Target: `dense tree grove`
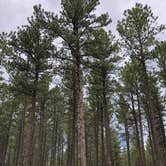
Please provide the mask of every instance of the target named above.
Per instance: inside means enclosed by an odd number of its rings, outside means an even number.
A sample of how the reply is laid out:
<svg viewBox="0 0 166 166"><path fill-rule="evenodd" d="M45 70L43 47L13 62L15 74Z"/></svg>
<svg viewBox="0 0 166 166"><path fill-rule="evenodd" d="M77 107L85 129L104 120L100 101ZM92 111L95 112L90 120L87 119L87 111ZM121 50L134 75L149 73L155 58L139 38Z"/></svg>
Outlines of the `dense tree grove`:
<svg viewBox="0 0 166 166"><path fill-rule="evenodd" d="M107 26L111 23L111 18L107 13L97 16L95 13L96 6L100 4L98 0L61 0L61 12L57 15L43 9L41 5L34 6L33 16L29 17L27 25L20 26L17 30L9 33L4 32L0 34L0 166L166 166L166 96L165 92L166 88L166 41L161 41L159 36L165 29L165 25L158 25L158 17L154 16L150 6L138 3L131 9L125 10L122 19L117 22L117 31L119 34L119 39L114 36Z"/></svg>

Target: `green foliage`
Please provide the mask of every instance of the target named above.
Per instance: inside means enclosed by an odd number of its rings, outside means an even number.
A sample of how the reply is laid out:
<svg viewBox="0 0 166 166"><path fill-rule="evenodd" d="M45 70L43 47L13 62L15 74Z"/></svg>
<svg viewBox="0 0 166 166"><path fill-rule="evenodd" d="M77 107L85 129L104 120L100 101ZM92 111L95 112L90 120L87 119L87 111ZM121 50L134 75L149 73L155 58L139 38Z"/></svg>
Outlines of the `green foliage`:
<svg viewBox="0 0 166 166"><path fill-rule="evenodd" d="M119 107L120 108L116 111L116 115L118 119L119 123L125 124L127 120L128 122L130 115L129 106L127 102L123 96L124 95L120 95L118 103Z"/></svg>
<svg viewBox="0 0 166 166"><path fill-rule="evenodd" d="M156 40L156 35L158 34L165 29L165 25L157 25L157 21L158 17L155 17L151 9L148 5L143 5L139 3L136 3L135 7L131 9L125 10L124 14L124 18L120 21L118 21L117 28L117 29L121 36L126 49L127 49L128 53L130 56L135 58L140 59L141 54L144 54L144 58L147 59L149 58L149 53L150 47L151 47L155 44Z"/></svg>
<svg viewBox="0 0 166 166"><path fill-rule="evenodd" d="M15 32L10 33L7 39L7 46L10 50L10 54L7 63L7 69L11 78L13 86L14 89L19 92L23 93L27 95L31 95L36 88L37 88L35 84L35 80L39 82L44 80L44 77L49 74L49 69L51 69L51 64L49 61L52 55L53 51L55 47L52 44L52 39L47 33L43 32L41 26L37 21L33 19L29 19L29 25L25 26L23 26L20 28Z"/></svg>
<svg viewBox="0 0 166 166"><path fill-rule="evenodd" d="M121 72L121 80L122 80L124 85L122 86L124 86L123 90L127 92L134 92L135 90L135 88L139 85L137 85L140 79L140 78L138 74L139 67L137 63L133 61L131 62L126 63Z"/></svg>
<svg viewBox="0 0 166 166"><path fill-rule="evenodd" d="M160 79L164 86L165 88L166 86L166 43L165 41L161 41L156 47L154 52L154 56L157 60L158 67L160 68L159 75Z"/></svg>
<svg viewBox="0 0 166 166"><path fill-rule="evenodd" d="M82 0L80 1L76 0L72 1L68 0L63 0L61 4L62 6L62 10L60 16L54 14L49 12L45 12L41 7L40 5L34 7L35 11L35 15L36 15L40 16L38 20L40 21L43 26L43 28L47 30L50 34L56 38L56 37L60 37L64 42L65 46L67 46L70 50L72 55L76 48L81 48L84 44L86 40L86 35L90 33L96 29L97 28L105 26L109 24L110 22L110 18L109 20L108 14L104 14L98 17L95 16L92 11L95 10L96 5L98 5L98 0L88 0L84 1Z"/></svg>
<svg viewBox="0 0 166 166"><path fill-rule="evenodd" d="M111 19L107 13L96 16L94 12L99 4L99 0L61 0L61 11L58 15L44 10L41 5L34 6L33 16L29 17L27 25L19 27L16 31L8 33L2 33L0 36L0 69L5 68L4 73L0 70L0 166L3 157L6 157L6 165L16 164L20 145L25 152L29 134L28 129L33 102L31 99L35 96L36 107L34 113L34 135L33 139L34 145L32 149L34 160L32 165L39 166L38 160L41 159L44 165L67 165L70 159L75 157L76 165L80 165L80 139L79 106L79 100L81 88L84 92L83 109L85 113L85 138L87 153L86 153L88 165L92 166L96 164L96 158L98 158L98 166L107 163L102 159L109 160L108 151L110 146L112 153L112 160L115 166L123 166L128 164L127 157L131 154L131 165L134 166L138 164L139 154L139 149L137 140L142 140L141 135L140 122L143 122L143 134L149 132L150 136L146 143L146 157L147 165L151 165L153 160L152 155L152 149L149 138L152 137L151 133L151 128L146 126L149 122L150 117L147 96L150 96L152 110L154 114L155 128L157 129L156 138L162 147L160 152L164 151L164 145L165 137L164 126L165 110L164 112L165 101L161 98L159 90L162 90L158 82L159 80L165 88L166 82L166 41L157 42L156 36L165 29L165 25L157 25L157 19L149 6L138 3L131 9L125 10L123 17L118 23L117 28L122 40L122 47L125 48L125 56L130 56L120 72L117 69L119 60L126 61L118 56L119 50L121 49L120 44L112 33L105 30L105 26L109 25ZM146 61L151 59L156 61L160 70L157 72L148 73ZM126 144L119 138L124 132L129 146L127 155L126 148ZM3 75L6 71L10 75L9 83L5 82ZM61 83L56 83L52 80L58 78ZM138 123L138 135L136 132L136 123ZM121 128L115 129L117 122ZM146 83L150 83L147 92ZM23 145L18 144L23 138ZM78 85L82 81L83 85ZM60 44L56 45L57 40ZM131 109L133 105L135 109ZM139 119L139 114L142 119Z"/></svg>

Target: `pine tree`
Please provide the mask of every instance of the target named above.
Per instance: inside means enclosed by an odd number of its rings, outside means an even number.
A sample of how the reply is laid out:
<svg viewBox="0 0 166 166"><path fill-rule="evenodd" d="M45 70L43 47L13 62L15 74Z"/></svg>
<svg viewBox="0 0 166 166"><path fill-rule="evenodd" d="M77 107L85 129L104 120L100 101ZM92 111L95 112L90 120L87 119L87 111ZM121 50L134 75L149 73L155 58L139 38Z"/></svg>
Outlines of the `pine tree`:
<svg viewBox="0 0 166 166"><path fill-rule="evenodd" d="M107 14L104 14L98 17L93 14L92 13L97 5L99 4L99 0L85 0L87 1L79 0L62 0L62 9L61 14L59 17L49 12L45 12L44 16L41 16L41 21L45 27L50 33L56 37L60 37L68 48L71 53L72 59L74 66L74 89L73 100L74 104L73 111L79 114L80 120L79 118L80 128L80 137L81 159L81 165L86 166L86 154L85 137L85 133L83 103L83 85L82 68L81 64L82 64L83 55L82 50L84 46L86 39L86 35L91 32L97 28L102 27L107 25L110 21ZM73 143L71 154L71 160L68 164L74 166L75 160L74 158L75 150L74 144ZM42 14L42 10L40 6L36 8L36 12ZM75 135L75 131L75 130L71 132Z"/></svg>
<svg viewBox="0 0 166 166"><path fill-rule="evenodd" d="M142 75L142 79L143 91L146 97L148 110L148 116L150 124L153 145L154 147L156 160L156 164L163 166L165 162L163 156L162 152L160 150L160 146L157 137L157 125L156 127L157 122L155 116L155 112L153 108L153 101L151 97L151 94L150 83L147 69L146 62L150 57L150 47L154 46L156 39L156 35L160 33L164 28L164 26L160 25L161 26L156 26L157 21L157 17L153 16L153 14L150 7L146 6L148 5L143 6L142 4L136 3L135 7L124 12L124 18L120 21L118 23L117 29L121 36L123 41L124 46L127 50L127 52L130 56L132 59L136 59L140 67L139 70L140 75Z"/></svg>
<svg viewBox="0 0 166 166"><path fill-rule="evenodd" d="M24 165L28 165L32 161L33 147L33 141L35 125L35 118L36 106L37 94L39 90L39 85L42 80L44 76L48 74L48 69L51 67L48 61L51 55L51 53L54 47L52 44L52 39L47 34L42 31L41 26L36 19L32 17L31 19L28 19L29 25L21 27L15 32L10 33L8 38L7 45L10 51L9 62L8 60L7 69L9 73L13 87L13 90L17 91L19 94L23 94L27 96L31 97L31 101L32 105L31 111L29 113L29 130L27 146L26 151L26 155Z"/></svg>
<svg viewBox="0 0 166 166"><path fill-rule="evenodd" d="M89 38L86 43L87 47L85 49L85 54L86 54L94 58L94 59L91 65L92 67L91 71L94 76L93 81L96 81L92 84L96 84L99 88L99 92L100 100L103 100L100 102L101 108L101 113L103 117L104 126L105 130L106 140L105 139L106 144L107 156L107 165L112 165L112 154L111 135L110 125L109 110L109 103L110 97L109 97L111 89L110 84L111 84L109 75L114 69L114 64L119 58L120 57L116 56L117 47L117 43L114 42L114 38L112 34L108 34L102 29L98 30L93 35L89 36Z"/></svg>

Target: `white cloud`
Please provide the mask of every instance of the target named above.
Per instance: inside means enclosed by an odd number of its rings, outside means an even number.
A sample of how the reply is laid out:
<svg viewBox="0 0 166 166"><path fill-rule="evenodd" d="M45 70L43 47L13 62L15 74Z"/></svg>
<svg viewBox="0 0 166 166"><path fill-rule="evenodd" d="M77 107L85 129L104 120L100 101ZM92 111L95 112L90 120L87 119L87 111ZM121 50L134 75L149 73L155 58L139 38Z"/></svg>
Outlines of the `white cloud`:
<svg viewBox="0 0 166 166"><path fill-rule="evenodd" d="M27 17L31 16L33 12L33 6L37 4L42 4L42 5L46 10L55 11L59 11L60 7L60 0L1 0L0 3L0 32L13 30L18 26L20 26L27 23Z"/></svg>
<svg viewBox="0 0 166 166"><path fill-rule="evenodd" d="M58 12L60 9L60 0L0 0L0 32L13 30L18 26L22 25L26 23L26 18L32 15L33 9L33 5L41 3L40 4L47 10ZM100 0L100 4L97 8L96 13L98 14L108 12L110 15L113 21L111 25L108 27L114 32L112 33L116 33L116 28L117 20L121 18L124 10L133 7L136 2L140 2L144 4L149 4L147 5L151 6L153 11L156 16L159 16L159 23L161 23L166 24L165 10L166 8L166 1L159 2L162 0Z"/></svg>

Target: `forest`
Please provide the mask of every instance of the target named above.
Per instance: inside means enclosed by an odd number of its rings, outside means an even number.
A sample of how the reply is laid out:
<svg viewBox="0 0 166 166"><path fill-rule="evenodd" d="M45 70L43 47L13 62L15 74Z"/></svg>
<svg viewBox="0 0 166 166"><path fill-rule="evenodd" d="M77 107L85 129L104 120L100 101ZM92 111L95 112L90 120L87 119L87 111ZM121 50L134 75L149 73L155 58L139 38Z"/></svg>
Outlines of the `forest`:
<svg viewBox="0 0 166 166"><path fill-rule="evenodd" d="M15 30L0 33L0 166L166 166L166 40L163 39L166 26L158 23L158 16L155 16L150 6L145 4L137 3L131 8L124 11L121 19L117 22L116 29L118 35L115 36L108 27L110 27L112 20L108 13L96 14L97 7L100 3L99 0L61 0L61 10L58 14L45 10L40 4L33 7L33 15L27 18L27 25L21 25Z"/></svg>

